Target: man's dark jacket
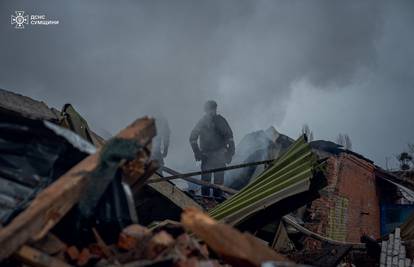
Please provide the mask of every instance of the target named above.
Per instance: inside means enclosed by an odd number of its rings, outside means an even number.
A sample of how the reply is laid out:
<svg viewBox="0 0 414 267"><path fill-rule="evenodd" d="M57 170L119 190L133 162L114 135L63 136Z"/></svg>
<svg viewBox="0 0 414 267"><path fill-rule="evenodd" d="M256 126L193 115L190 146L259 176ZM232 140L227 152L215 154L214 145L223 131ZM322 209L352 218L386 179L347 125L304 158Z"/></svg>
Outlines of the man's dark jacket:
<svg viewBox="0 0 414 267"><path fill-rule="evenodd" d="M200 153L206 154L226 149L230 156L234 156L234 148L233 133L228 123L225 118L220 115L204 115L196 125L192 131L190 137L190 141L193 151L196 155ZM200 147L197 142L198 138L201 139L199 140Z"/></svg>

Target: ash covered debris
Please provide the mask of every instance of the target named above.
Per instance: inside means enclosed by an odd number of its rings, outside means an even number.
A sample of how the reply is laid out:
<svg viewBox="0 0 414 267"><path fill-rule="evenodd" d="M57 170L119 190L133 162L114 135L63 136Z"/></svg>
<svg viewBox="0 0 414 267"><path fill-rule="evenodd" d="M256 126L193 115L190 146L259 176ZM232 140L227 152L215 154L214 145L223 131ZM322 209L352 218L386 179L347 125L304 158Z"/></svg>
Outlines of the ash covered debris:
<svg viewBox="0 0 414 267"><path fill-rule="evenodd" d="M0 266L245 266L349 266L410 266L413 255L412 244L414 197L412 175L407 172L402 173L385 171L363 156L331 142L321 140L308 142L305 134L295 141L271 128L249 134L236 147L232 165L183 174L163 165L162 158L151 153L153 137L157 135L154 119L146 117L136 120L109 141L99 137L72 105L68 104L60 111L35 100L1 89L0 97ZM171 180L180 178L207 188L219 189L224 194L217 198L180 190ZM225 171L226 184L216 184L194 177L206 172L213 173L219 171ZM169 150L164 147L163 156Z"/></svg>

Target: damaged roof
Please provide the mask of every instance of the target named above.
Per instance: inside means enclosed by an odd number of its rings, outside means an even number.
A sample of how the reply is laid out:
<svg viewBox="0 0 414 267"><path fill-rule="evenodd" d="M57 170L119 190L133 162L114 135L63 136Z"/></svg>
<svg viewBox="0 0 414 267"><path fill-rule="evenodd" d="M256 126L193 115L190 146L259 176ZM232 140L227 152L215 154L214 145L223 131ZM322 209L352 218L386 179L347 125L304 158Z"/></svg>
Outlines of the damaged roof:
<svg viewBox="0 0 414 267"><path fill-rule="evenodd" d="M31 98L2 89L0 89L0 113L8 115L16 116L22 116L27 118L48 120L52 121L56 121L59 119L57 114L51 109L42 101L37 101Z"/></svg>
<svg viewBox="0 0 414 267"><path fill-rule="evenodd" d="M264 172L238 193L209 212L210 215L214 218L230 224L237 224L247 217L271 205L289 197L312 189L317 191L327 184L325 178L321 179L316 179L317 174L321 174L325 163L319 163L316 156L312 151L306 140L306 136L302 136L280 157ZM304 204L310 200L304 200Z"/></svg>

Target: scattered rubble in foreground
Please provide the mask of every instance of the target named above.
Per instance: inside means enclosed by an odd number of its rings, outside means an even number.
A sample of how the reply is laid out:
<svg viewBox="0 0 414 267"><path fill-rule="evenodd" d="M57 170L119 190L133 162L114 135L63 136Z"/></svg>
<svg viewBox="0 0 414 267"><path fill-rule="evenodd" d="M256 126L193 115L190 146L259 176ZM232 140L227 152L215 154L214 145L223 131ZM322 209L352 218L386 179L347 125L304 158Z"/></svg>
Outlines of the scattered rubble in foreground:
<svg viewBox="0 0 414 267"><path fill-rule="evenodd" d="M308 142L305 135L295 141L271 128L248 135L239 148L263 159L274 159L264 167L251 167L230 172L230 184L221 187L226 194L224 199L202 197L191 191L182 191L170 181L180 176L178 172L166 167L161 170L173 176L167 177L160 175L158 163L151 158L151 142L156 133L154 120L146 117L138 119L110 139L105 140L94 133L79 113L69 103L59 111L35 100L0 89L0 266L95 266L99 267L168 266L192 267L225 266L413 266L414 184L412 172L388 172L361 155L343 148L334 143L322 140ZM255 140L255 135L260 137L260 153L246 146L247 140ZM213 188L218 186L185 176L185 181Z"/></svg>

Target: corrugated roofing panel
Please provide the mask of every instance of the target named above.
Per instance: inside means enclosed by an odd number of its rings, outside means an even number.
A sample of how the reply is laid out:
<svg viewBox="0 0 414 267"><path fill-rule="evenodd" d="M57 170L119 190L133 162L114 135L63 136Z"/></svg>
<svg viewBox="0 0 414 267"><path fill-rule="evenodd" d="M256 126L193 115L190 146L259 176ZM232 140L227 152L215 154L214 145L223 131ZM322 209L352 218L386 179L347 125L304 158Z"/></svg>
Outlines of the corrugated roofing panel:
<svg viewBox="0 0 414 267"><path fill-rule="evenodd" d="M307 142L305 136L302 136L280 157L265 171L252 182L231 198L214 208L208 213L214 218L232 224L236 224L245 218L281 200L305 191L310 189L315 169L323 167L324 163L319 164L316 157Z"/></svg>

